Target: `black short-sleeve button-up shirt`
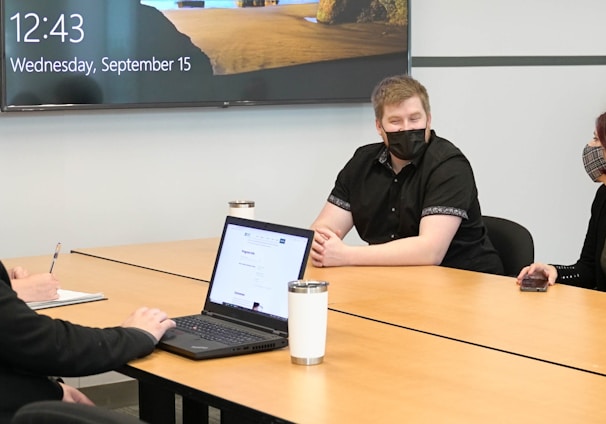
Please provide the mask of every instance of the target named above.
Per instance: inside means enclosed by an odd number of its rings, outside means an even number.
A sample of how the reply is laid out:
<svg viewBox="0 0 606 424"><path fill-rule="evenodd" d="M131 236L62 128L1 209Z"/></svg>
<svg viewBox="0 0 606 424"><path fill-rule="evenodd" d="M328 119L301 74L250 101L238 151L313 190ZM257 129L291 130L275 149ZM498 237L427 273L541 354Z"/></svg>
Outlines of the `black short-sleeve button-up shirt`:
<svg viewBox="0 0 606 424"><path fill-rule="evenodd" d="M456 268L499 274L503 273L502 263L486 234L486 229L482 221L477 189L471 166L461 151L449 141L439 137L432 131L428 147L420 158L413 161L396 174L391 166L390 156L384 143L368 144L357 149L354 155L340 172L328 201L352 213L354 225L361 238L370 244L378 244L397 239L419 235L420 218L433 214L461 216L462 222L450 245L441 265Z"/></svg>

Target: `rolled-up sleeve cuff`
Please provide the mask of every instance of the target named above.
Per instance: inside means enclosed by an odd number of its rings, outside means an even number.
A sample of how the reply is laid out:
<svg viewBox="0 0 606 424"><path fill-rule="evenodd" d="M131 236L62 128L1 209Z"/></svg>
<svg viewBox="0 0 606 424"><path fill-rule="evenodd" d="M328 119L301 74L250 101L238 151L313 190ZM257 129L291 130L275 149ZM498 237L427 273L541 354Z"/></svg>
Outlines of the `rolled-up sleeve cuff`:
<svg viewBox="0 0 606 424"><path fill-rule="evenodd" d="M423 217L431 215L446 215L455 216L459 217L463 219L469 219L466 211L458 208L445 206L433 206L429 207L423 209L421 215Z"/></svg>
<svg viewBox="0 0 606 424"><path fill-rule="evenodd" d="M328 198L328 202L333 204L345 210L350 211L351 211L351 205L347 202L338 198L331 194Z"/></svg>

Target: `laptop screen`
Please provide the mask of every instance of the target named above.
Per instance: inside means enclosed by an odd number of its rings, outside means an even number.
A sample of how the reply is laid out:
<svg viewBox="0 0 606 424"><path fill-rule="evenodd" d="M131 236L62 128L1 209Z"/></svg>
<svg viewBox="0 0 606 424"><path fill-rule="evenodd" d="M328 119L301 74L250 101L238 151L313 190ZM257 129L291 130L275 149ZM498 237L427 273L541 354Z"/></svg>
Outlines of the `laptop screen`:
<svg viewBox="0 0 606 424"><path fill-rule="evenodd" d="M230 218L226 225L211 284L209 298L212 303L228 306L287 321L288 314L288 295L287 282L299 279L306 262L308 250L309 237L242 224L243 220L233 220L237 223L232 223Z"/></svg>

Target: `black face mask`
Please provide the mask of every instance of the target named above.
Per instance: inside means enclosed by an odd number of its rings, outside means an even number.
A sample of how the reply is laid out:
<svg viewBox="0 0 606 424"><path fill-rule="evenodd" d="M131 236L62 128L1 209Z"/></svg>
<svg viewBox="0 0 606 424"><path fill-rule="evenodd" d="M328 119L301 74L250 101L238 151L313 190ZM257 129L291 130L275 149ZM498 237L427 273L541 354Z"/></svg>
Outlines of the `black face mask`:
<svg viewBox="0 0 606 424"><path fill-rule="evenodd" d="M426 129L418 129L414 130L411 130L392 132L385 131L388 143L388 149L393 155L402 160L413 160L419 157L426 150L427 144L425 138Z"/></svg>

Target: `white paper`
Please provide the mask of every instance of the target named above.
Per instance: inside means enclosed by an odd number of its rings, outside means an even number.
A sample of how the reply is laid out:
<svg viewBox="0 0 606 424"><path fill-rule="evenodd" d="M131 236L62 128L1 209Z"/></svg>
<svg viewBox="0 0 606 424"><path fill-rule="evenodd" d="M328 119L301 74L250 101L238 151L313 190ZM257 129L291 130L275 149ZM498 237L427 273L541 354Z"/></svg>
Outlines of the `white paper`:
<svg viewBox="0 0 606 424"><path fill-rule="evenodd" d="M106 299L103 293L91 293L75 291L63 289L58 289L59 298L54 300L35 302L27 302L27 304L31 309L35 310L54 307L100 300Z"/></svg>

